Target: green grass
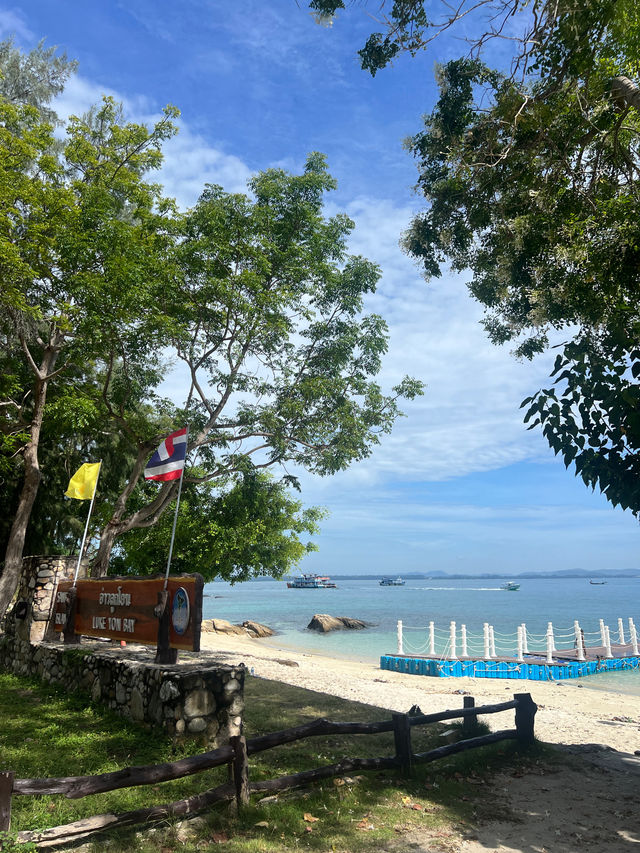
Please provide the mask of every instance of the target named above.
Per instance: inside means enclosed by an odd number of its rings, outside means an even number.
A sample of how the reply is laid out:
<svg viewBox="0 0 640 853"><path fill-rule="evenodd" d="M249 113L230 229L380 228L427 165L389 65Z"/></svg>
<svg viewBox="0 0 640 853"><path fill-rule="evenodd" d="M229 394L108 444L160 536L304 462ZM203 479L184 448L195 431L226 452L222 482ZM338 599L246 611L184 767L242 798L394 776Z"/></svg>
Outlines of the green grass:
<svg viewBox="0 0 640 853"><path fill-rule="evenodd" d="M258 796L237 816L229 806L218 806L204 815L193 840L178 840L175 823L168 822L153 830L134 829L97 837L96 850L104 848L106 837L113 851L137 850L158 853L215 849L243 853L297 850L338 851L369 851L391 849L394 842L415 831L434 835L434 849L446 850L452 836L492 809L484 785L492 773L508 764L522 766L540 760L540 746L522 756L510 741L415 768L411 778L405 780L396 771L370 772L319 783L308 789L286 792L261 802ZM52 687L0 673L0 770L13 770L18 778L98 774L131 765L160 763L200 751L194 743L179 748L157 731L124 721L98 705L92 705L86 696L70 695ZM180 799L227 781L227 768L218 768L195 776L158 785L125 789L70 801L62 797L13 797L12 831L46 828L104 812L121 812ZM388 711L261 679L247 678L245 688L245 733L248 737L293 726L318 718L370 721L391 718ZM250 757L251 780L267 779L337 762L344 757L392 756L394 735L389 734L313 737ZM413 750L418 753L443 744L442 727L422 726L413 728ZM504 727L513 726L512 711L504 714Z"/></svg>

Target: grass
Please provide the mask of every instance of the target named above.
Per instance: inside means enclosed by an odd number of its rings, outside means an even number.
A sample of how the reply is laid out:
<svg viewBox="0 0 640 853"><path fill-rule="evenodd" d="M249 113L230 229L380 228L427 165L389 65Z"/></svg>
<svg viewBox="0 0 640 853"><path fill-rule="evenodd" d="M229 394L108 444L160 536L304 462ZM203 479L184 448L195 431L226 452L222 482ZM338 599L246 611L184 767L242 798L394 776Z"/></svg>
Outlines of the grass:
<svg viewBox="0 0 640 853"><path fill-rule="evenodd" d="M506 766L521 768L541 759L540 746L522 756L510 741L414 768L411 778L405 780L395 771L372 772L329 780L311 787L261 799L254 795L251 804L237 815L227 806L216 807L190 826L192 838L184 825L169 822L143 832L138 828L95 837L95 851L107 846L116 853L133 849L151 853L222 849L231 853L267 853L292 850L369 852L391 849L402 838L415 833L433 838L433 849L447 851L459 834L492 809L485 785L492 774ZM7 674L0 675L0 770L11 769L18 778L98 774L131 765L166 762L199 751L193 743L178 747L157 731L125 721L80 695L70 695L52 687ZM227 781L227 768L218 768L195 776L158 785L124 789L73 801L60 797L13 797L12 831L46 828L104 812L121 812L180 799ZM371 721L390 718L389 711L262 679L246 678L245 733L248 737L293 726L318 718ZM333 763L343 758L393 755L393 734L314 737L257 754L249 759L252 780L270 778ZM413 750L418 753L443 744L442 727L422 726L413 728ZM514 723L506 711L503 724L508 728Z"/></svg>

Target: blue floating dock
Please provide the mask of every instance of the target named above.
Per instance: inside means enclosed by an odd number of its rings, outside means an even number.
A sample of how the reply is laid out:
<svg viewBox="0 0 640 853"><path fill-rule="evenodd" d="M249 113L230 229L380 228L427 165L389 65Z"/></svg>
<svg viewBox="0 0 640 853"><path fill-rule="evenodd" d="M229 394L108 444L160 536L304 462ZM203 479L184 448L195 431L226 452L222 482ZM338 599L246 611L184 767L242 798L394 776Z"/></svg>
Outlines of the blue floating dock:
<svg viewBox="0 0 640 853"><path fill-rule="evenodd" d="M424 676L445 678L452 677L495 678L543 681L556 681L583 677L606 672L629 670L637 670L640 666L640 657L629 656L580 661L558 660L550 664L538 656L520 661L515 659L483 660L462 659L454 660L392 655L383 655L380 659L380 669Z"/></svg>

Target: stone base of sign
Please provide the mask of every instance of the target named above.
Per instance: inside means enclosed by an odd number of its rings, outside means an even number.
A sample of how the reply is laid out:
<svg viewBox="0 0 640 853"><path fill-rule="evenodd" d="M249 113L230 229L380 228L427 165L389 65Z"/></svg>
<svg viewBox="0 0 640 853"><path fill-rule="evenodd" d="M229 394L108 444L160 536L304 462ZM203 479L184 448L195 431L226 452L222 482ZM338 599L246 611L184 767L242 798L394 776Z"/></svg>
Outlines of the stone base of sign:
<svg viewBox="0 0 640 853"><path fill-rule="evenodd" d="M95 701L105 705L124 717L160 728L175 739L194 738L212 748L226 743L230 736L240 735L244 706L244 665L233 666L218 664L210 655L180 652L180 663L172 666L159 665L152 662L156 650L141 646L121 648L119 644L100 642L85 642L80 646L66 647L58 643L33 644L24 634L20 621L8 618L5 635L0 635L0 668L62 686L67 691L84 691Z"/></svg>
<svg viewBox="0 0 640 853"><path fill-rule="evenodd" d="M54 639L54 634L50 618L53 606L53 600L57 583L62 580L73 580L77 564L77 557L61 556L28 556L23 559L23 569L12 612L19 630L19 638L35 643ZM79 577L84 578L87 572L87 564L83 563L80 568Z"/></svg>

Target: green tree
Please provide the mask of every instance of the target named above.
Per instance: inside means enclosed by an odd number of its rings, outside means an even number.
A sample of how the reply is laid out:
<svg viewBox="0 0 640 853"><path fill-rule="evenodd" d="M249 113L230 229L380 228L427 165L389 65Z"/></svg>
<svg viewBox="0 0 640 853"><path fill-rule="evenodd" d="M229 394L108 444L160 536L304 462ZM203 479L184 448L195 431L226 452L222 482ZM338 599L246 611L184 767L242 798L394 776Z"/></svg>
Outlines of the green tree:
<svg viewBox="0 0 640 853"><path fill-rule="evenodd" d="M493 343L511 342L519 356L530 357L548 347L551 329L569 338L557 366L567 383L563 404L553 396L560 390L540 392L533 401L532 425L541 425L548 441L590 486L598 485L610 500L640 513L640 503L633 482L640 431L636 419L623 414L634 394L636 374L630 371L640 336L640 188L638 183L640 114L638 93L640 14L631 2L564 3L563 15L544 43L528 53L529 73L520 79L491 69L476 59L456 60L441 70L441 96L424 129L407 143L418 162L420 189L431 205L415 219L404 240L407 250L422 261L428 275L439 275L441 262L449 259L456 270L472 269L471 293L487 308L485 326Z"/></svg>
<svg viewBox="0 0 640 853"><path fill-rule="evenodd" d="M325 513L319 508L302 509L302 503L288 496L285 484L274 481L268 473L250 470L233 476L222 488L211 483L187 484L183 490L177 520L171 567L174 572L188 572L196 570L208 581L218 577L235 583L262 575L281 577L297 565L304 555L317 549L312 542L302 543L300 535L318 533L318 522ZM112 561L112 570L118 573L151 574L164 572L174 516L173 507L154 526L130 531L119 539Z"/></svg>
<svg viewBox="0 0 640 853"><path fill-rule="evenodd" d="M35 49L26 54L14 46L13 39L8 39L0 42L0 96L7 102L16 106L31 106L37 109L41 119L52 124L58 124L58 117L49 105L53 98L62 92L67 81L77 68L77 62L68 59L65 53L58 54L55 47L45 48L43 40Z"/></svg>
<svg viewBox="0 0 640 853"><path fill-rule="evenodd" d="M640 353L637 333L631 341L623 331L612 331L605 334L594 335L585 333L566 345L556 359L553 372L554 387L541 390L521 403L527 407L525 422L530 422L530 429L539 426L556 454L561 455L567 468L574 464L576 474L592 489L599 488L611 503L632 511L637 517L640 513Z"/></svg>
<svg viewBox="0 0 640 853"><path fill-rule="evenodd" d="M344 215L323 219L323 194L335 187L322 155L312 154L301 176L274 169L261 173L250 182L251 197L227 193L217 186L208 187L195 207L187 214L178 248L179 274L160 296L168 318L166 330L177 357L187 366L189 381L184 418L191 425L190 451L197 452L197 464L204 474L187 471L186 478L219 483L250 465L256 470L293 464L325 476L367 456L399 415L398 400L422 393L422 383L407 377L388 395L373 380L379 371L387 344L386 323L377 315L361 316L364 296L374 291L380 272L369 260L346 255L346 239L354 224ZM151 448L142 445L127 484L103 530L94 569L97 574L107 573L111 551L118 537L133 529L153 525L175 497L176 483L162 484L152 500L140 505L134 494Z"/></svg>
<svg viewBox="0 0 640 853"><path fill-rule="evenodd" d="M421 0L398 0L380 5L380 32L373 33L361 53L362 66L374 74L402 51L414 54L466 18L477 34L469 41L467 54L439 69L440 98L421 131L407 142L420 170L417 188L430 203L404 236L404 248L423 263L427 276L437 276L446 260L457 270L473 272L469 291L486 308L485 327L494 344L511 343L519 357L530 357L548 347L550 333L566 335L566 345L556 365L560 383L526 400L529 422L541 427L552 448L592 487L599 486L610 500L640 513L640 500L634 483L640 431L630 408L638 396L635 356L640 331L640 218L638 181L640 126L640 11L632 0L536 0L532 3L484 1L449 5ZM488 46L505 35L514 47L500 69L487 66ZM309 5L320 14L333 15L346 4L332 0L314 0Z"/></svg>
<svg viewBox="0 0 640 853"><path fill-rule="evenodd" d="M50 125L43 122L36 107L16 105L0 98L0 277L3 283L0 298L2 332L8 358L14 366L17 355L23 363L3 389L8 393L2 402L4 447L20 457L23 479L9 536L0 584L0 614L7 608L19 579L25 536L41 477L38 452L50 383L63 382L79 365L98 359L106 362L143 349L152 350L162 311L155 297L158 279L166 272L167 216L170 207L162 198L159 187L144 180L144 174L161 163L161 143L174 133L172 107L152 129L124 122L120 108L110 99L83 118L71 118L62 155L54 145ZM30 387L23 382L25 370L30 376Z"/></svg>

